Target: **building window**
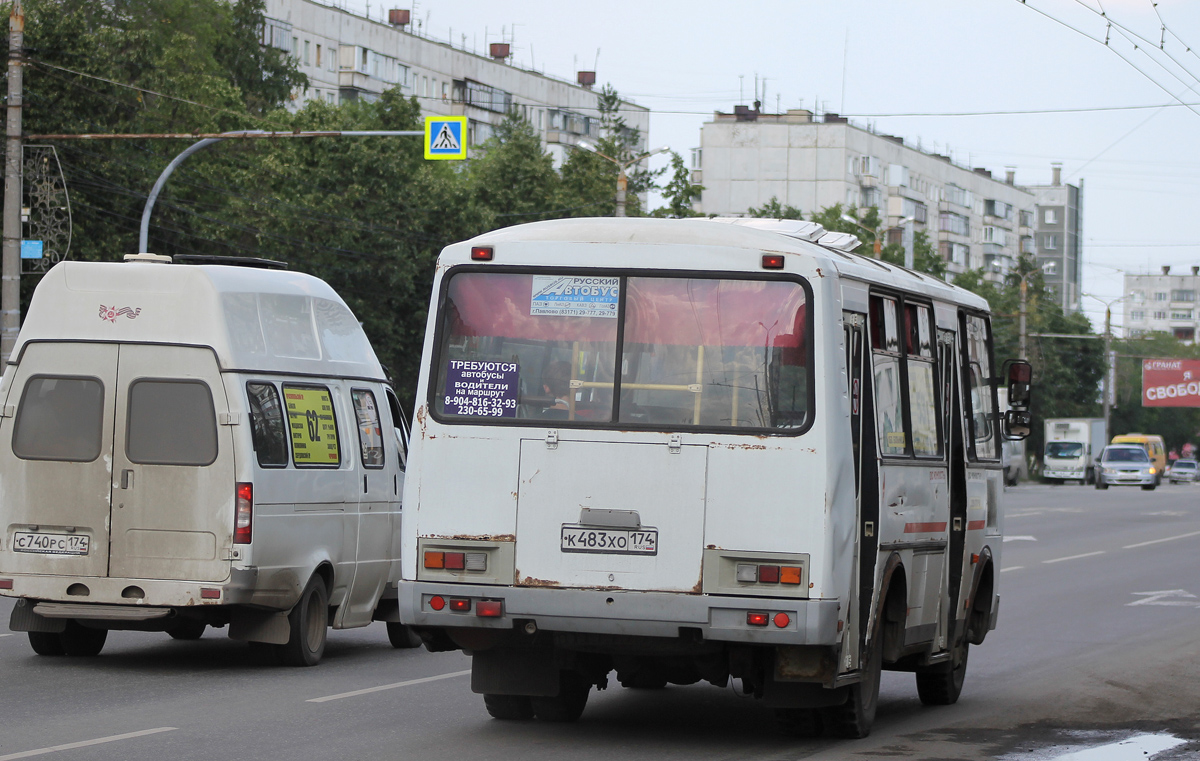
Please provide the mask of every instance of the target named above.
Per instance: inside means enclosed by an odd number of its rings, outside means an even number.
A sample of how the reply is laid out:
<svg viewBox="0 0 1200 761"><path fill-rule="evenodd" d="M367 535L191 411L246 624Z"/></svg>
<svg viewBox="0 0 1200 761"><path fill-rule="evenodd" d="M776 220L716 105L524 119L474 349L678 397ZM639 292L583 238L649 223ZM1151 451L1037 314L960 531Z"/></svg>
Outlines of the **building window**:
<svg viewBox="0 0 1200 761"><path fill-rule="evenodd" d="M865 187L861 189L862 207L880 207L881 193L880 188L869 187Z"/></svg>
<svg viewBox="0 0 1200 761"><path fill-rule="evenodd" d="M1167 301L1168 294L1165 292L1156 292L1154 295L1154 301L1159 302L1163 302Z"/></svg>
<svg viewBox="0 0 1200 761"><path fill-rule="evenodd" d="M941 212L940 217L940 229L943 231L965 236L969 235L970 231L969 221L966 216L950 212Z"/></svg>
<svg viewBox="0 0 1200 761"><path fill-rule="evenodd" d="M265 17L263 29L263 44L283 50L289 54L293 52L290 44L292 39L291 34L292 25L288 22Z"/></svg>
<svg viewBox="0 0 1200 761"><path fill-rule="evenodd" d="M311 48L311 44L309 40L305 40L303 47L303 63L307 66L311 65L310 52Z"/></svg>
<svg viewBox="0 0 1200 761"><path fill-rule="evenodd" d="M849 208L858 208L860 199L858 190L853 188L847 188L846 193L846 206Z"/></svg>
<svg viewBox="0 0 1200 761"><path fill-rule="evenodd" d="M1013 207L1009 204L998 200L989 199L984 201L985 209L984 214L1002 219L1011 220Z"/></svg>
<svg viewBox="0 0 1200 761"><path fill-rule="evenodd" d="M329 104L335 104L335 93L331 91L326 93L326 99Z"/></svg>
<svg viewBox="0 0 1200 761"><path fill-rule="evenodd" d="M1057 215L1057 211L1054 209L1044 209L1044 224L1057 224L1058 220Z"/></svg>
<svg viewBox="0 0 1200 761"><path fill-rule="evenodd" d="M888 165L888 185L896 187L908 187L910 183L908 168L902 165L894 164Z"/></svg>
<svg viewBox="0 0 1200 761"><path fill-rule="evenodd" d="M1032 236L1023 236L1020 240L1020 249L1022 254L1035 254L1033 238Z"/></svg>
<svg viewBox="0 0 1200 761"><path fill-rule="evenodd" d="M983 239L985 243L992 243L1001 246L1006 245L1006 231L1002 228L991 226L984 226L983 231Z"/></svg>
<svg viewBox="0 0 1200 761"><path fill-rule="evenodd" d="M1162 320L1166 319L1167 313L1164 311L1154 311L1153 314L1153 319L1158 320Z"/></svg>
<svg viewBox="0 0 1200 761"><path fill-rule="evenodd" d="M1174 328L1173 331L1174 337L1179 340L1186 341L1194 341L1195 335L1195 328L1191 327L1185 328Z"/></svg>
<svg viewBox="0 0 1200 761"><path fill-rule="evenodd" d="M969 247L964 244L946 241L942 241L939 246L939 251L943 259L954 264L959 265L966 266L969 258Z"/></svg>
<svg viewBox="0 0 1200 761"><path fill-rule="evenodd" d="M1033 215L1031 211L1027 210L1023 210L1019 212L1019 224L1023 227L1031 227L1033 224Z"/></svg>
<svg viewBox="0 0 1200 761"><path fill-rule="evenodd" d="M1171 301L1184 302L1195 302L1195 290L1171 290Z"/></svg>
<svg viewBox="0 0 1200 761"><path fill-rule="evenodd" d="M902 215L906 217L912 217L914 221L923 224L927 222L927 208L926 204L905 198L902 204Z"/></svg>
<svg viewBox="0 0 1200 761"><path fill-rule="evenodd" d="M498 113L505 114L511 110L513 97L510 93L472 80L464 80L463 85L463 100L469 105ZM580 123L577 128L565 130L579 134L588 134L588 119L572 114Z"/></svg>
<svg viewBox="0 0 1200 761"><path fill-rule="evenodd" d="M1189 310L1171 311L1171 320L1192 320L1192 311Z"/></svg>
<svg viewBox="0 0 1200 761"><path fill-rule="evenodd" d="M327 57L327 70L331 71L335 70L336 61L337 57L337 48L330 48L329 53Z"/></svg>
<svg viewBox="0 0 1200 761"><path fill-rule="evenodd" d="M315 66L319 69L322 65L322 45L317 43L315 53Z"/></svg>
<svg viewBox="0 0 1200 761"><path fill-rule="evenodd" d="M966 207L971 207L973 199L972 193L965 189L952 184L946 186L945 191L945 196L947 201L956 205Z"/></svg>
<svg viewBox="0 0 1200 761"><path fill-rule="evenodd" d="M860 174L864 176L878 177L880 173L880 163L878 158L873 156L862 156L859 163Z"/></svg>
<svg viewBox="0 0 1200 761"><path fill-rule="evenodd" d="M1044 248L1047 250L1058 250L1058 235L1047 234L1044 239Z"/></svg>

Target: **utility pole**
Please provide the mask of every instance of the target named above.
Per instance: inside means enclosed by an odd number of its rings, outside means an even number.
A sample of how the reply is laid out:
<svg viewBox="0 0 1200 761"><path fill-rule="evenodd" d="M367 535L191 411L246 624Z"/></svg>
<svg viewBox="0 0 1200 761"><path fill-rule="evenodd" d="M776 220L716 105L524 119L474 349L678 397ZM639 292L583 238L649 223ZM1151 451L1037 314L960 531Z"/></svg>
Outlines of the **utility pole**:
<svg viewBox="0 0 1200 761"><path fill-rule="evenodd" d="M21 204L22 136L22 82L24 17L21 0L13 0L10 21L8 66L7 117L3 216L3 241L0 250L0 368L6 363L16 342L20 327L20 248L22 236Z"/></svg>
<svg viewBox="0 0 1200 761"><path fill-rule="evenodd" d="M1106 304L1104 343L1104 359L1105 363L1103 389L1103 415L1105 426L1105 431L1109 432L1109 423L1115 376L1115 371L1111 348L1111 305Z"/></svg>
<svg viewBox="0 0 1200 761"><path fill-rule="evenodd" d="M1027 282L1024 276L1020 280L1019 292L1020 296L1019 317L1019 336L1018 359L1023 360L1027 360L1026 341L1027 332L1026 327L1027 301Z"/></svg>

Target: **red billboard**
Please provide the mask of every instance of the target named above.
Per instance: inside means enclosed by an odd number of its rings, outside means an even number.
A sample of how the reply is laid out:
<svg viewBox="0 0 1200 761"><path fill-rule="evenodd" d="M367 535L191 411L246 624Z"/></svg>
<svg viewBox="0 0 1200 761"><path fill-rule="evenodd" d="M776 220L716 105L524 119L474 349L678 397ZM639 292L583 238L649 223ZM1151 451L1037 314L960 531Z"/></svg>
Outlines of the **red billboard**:
<svg viewBox="0 0 1200 761"><path fill-rule="evenodd" d="M1142 405L1149 407L1200 407L1200 360L1170 359L1143 359L1142 396Z"/></svg>

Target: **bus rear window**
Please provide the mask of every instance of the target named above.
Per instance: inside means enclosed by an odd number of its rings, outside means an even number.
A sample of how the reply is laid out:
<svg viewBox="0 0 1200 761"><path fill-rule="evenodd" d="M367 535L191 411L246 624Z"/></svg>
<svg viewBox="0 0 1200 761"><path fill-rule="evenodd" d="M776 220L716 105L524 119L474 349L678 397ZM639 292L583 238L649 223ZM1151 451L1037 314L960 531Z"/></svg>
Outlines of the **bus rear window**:
<svg viewBox="0 0 1200 761"><path fill-rule="evenodd" d="M435 370L433 409L440 418L453 420L510 419L519 421L560 420L625 426L778 429L805 428L810 414L811 371L807 358L807 301L804 287L796 281L695 277L586 276L518 273L459 272L451 277L443 307L439 366Z"/></svg>

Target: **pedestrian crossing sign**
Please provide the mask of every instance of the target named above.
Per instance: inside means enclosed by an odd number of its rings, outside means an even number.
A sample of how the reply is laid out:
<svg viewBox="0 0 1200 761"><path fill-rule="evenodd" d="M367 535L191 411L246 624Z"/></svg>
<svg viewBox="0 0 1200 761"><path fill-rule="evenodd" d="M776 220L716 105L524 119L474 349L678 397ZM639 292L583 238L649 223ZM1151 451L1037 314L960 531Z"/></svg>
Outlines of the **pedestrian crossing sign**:
<svg viewBox="0 0 1200 761"><path fill-rule="evenodd" d="M428 160L461 160L466 158L466 138L467 116L430 116L425 118L424 143L424 158Z"/></svg>

